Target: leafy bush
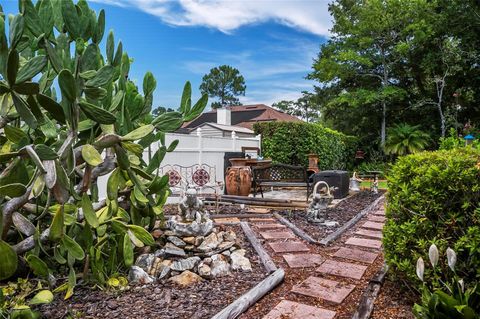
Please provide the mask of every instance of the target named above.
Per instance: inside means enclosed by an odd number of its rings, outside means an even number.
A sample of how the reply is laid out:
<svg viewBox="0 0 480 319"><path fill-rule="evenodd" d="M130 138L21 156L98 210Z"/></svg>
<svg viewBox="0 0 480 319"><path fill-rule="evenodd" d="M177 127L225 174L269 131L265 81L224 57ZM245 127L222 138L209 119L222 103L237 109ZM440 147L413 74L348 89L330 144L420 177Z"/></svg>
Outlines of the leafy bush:
<svg viewBox="0 0 480 319"><path fill-rule="evenodd" d="M451 247L457 252L459 261L456 267L456 273L468 282L473 282L480 277L480 164L480 151L472 148L460 148L448 151L424 152L400 158L390 171L388 178L389 188L387 210L387 221L384 231L385 258L393 273L412 287L416 289L415 262L433 242L440 250L445 252L447 247ZM450 274L446 268L439 265L441 269L436 274L448 282ZM428 269L425 274L425 281L431 281L433 274Z"/></svg>
<svg viewBox="0 0 480 319"><path fill-rule="evenodd" d="M264 157L270 157L276 162L297 165L308 166L308 154L314 153L319 155L319 166L321 170L330 169L344 169L351 166L353 162L356 143L356 139L333 130L324 127L319 124L300 122L268 122L264 123L255 123L254 128L255 132L262 135L262 153Z"/></svg>
<svg viewBox="0 0 480 319"><path fill-rule="evenodd" d="M466 145L465 140L457 135L457 134L456 130L452 128L449 133L449 136L440 138L440 144L439 149L442 150L449 150L457 148L465 147ZM473 147L479 149L480 149L480 139L476 138L469 147Z"/></svg>
<svg viewBox="0 0 480 319"><path fill-rule="evenodd" d="M55 1L40 0L34 5L31 0L21 0L19 5L21 13L9 16L9 38L5 34L5 14L0 10L0 155L0 204L2 208L0 215L0 280L30 273L53 284L56 276L68 277L67 282L56 290L66 290L66 298L72 295L79 269L84 280L104 285L112 275L116 275L133 263L135 248L155 244L149 231L157 219L162 218L162 207L169 192L167 176L158 176L155 172L166 153L174 150L179 141L165 146L165 132L174 131L185 121L191 121L202 112L207 102L205 94L196 105L191 106L191 85L186 83L179 112L166 112L152 120L149 116L157 81L149 71L143 79L142 92L128 78L131 60L119 41L116 46L112 30L107 37L105 55L101 53L100 44L104 34L105 14L103 10L97 15L84 0L74 4L72 0ZM107 186L107 199L98 200L97 178L111 173ZM145 148L158 140L162 145L147 165L142 159Z"/></svg>

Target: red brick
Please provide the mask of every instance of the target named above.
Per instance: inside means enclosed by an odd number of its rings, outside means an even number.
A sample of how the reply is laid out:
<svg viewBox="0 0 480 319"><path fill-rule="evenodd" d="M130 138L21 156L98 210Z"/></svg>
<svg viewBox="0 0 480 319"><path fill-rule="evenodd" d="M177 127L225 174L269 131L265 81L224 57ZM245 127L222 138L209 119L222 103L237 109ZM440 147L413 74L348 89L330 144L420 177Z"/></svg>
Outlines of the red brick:
<svg viewBox="0 0 480 319"><path fill-rule="evenodd" d="M271 223L267 224L254 224L255 227L260 230L268 230L281 229L285 229L286 227L287 226L280 224Z"/></svg>
<svg viewBox="0 0 480 319"><path fill-rule="evenodd" d="M370 215L366 218L370 221L376 222L380 222L382 223L386 221L386 217L385 216L375 215Z"/></svg>
<svg viewBox="0 0 480 319"><path fill-rule="evenodd" d="M360 228L360 229L355 232L356 235L360 235L362 236L369 237L377 239L382 239L383 237L383 235L381 231L374 231Z"/></svg>
<svg viewBox="0 0 480 319"><path fill-rule="evenodd" d="M319 265L326 260L325 259L325 258L320 255L316 254L288 254L283 256L283 257L291 269L292 268L303 268L314 267Z"/></svg>
<svg viewBox="0 0 480 319"><path fill-rule="evenodd" d="M333 256L341 258L363 262L371 264L375 261L379 254L377 253L369 252L358 249L353 249L342 247L336 252Z"/></svg>
<svg viewBox="0 0 480 319"><path fill-rule="evenodd" d="M264 232L260 232L261 236L265 239L288 239L295 238L294 234L290 232L286 231L266 231Z"/></svg>
<svg viewBox="0 0 480 319"><path fill-rule="evenodd" d="M275 253L298 252L306 252L310 251L308 247L304 243L300 242L272 242L274 243L269 243L270 247L274 250Z"/></svg>
<svg viewBox="0 0 480 319"><path fill-rule="evenodd" d="M382 242L378 240L368 239L354 237L350 237L346 242L346 244L369 248L373 248L377 249L381 248Z"/></svg>
<svg viewBox="0 0 480 319"><path fill-rule="evenodd" d="M311 297L322 299L336 304L339 304L354 290L355 286L351 284L343 283L318 277L310 276L303 282L297 285L292 288L292 292L299 294L305 295Z"/></svg>
<svg viewBox="0 0 480 319"><path fill-rule="evenodd" d="M319 273L333 275L350 278L355 279L361 279L363 275L367 268L367 266L359 265L345 262L341 262L333 260L327 260L318 267L316 271L321 272Z"/></svg>
<svg viewBox="0 0 480 319"><path fill-rule="evenodd" d="M384 223L380 223L368 221L361 225L360 227L368 229L381 230L383 229Z"/></svg>
<svg viewBox="0 0 480 319"><path fill-rule="evenodd" d="M283 300L265 316L264 315L263 319L331 319L335 317L336 312L329 310L286 300Z"/></svg>

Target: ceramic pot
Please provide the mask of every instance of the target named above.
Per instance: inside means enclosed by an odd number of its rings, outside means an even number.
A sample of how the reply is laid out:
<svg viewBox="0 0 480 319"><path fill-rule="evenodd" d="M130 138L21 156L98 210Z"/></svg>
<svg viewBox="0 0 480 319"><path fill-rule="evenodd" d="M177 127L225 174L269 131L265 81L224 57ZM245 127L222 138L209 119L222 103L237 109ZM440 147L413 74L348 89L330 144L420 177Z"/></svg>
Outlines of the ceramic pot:
<svg viewBox="0 0 480 319"><path fill-rule="evenodd" d="M227 169L226 176L226 186L227 194L229 195L248 196L250 193L252 180L251 171L250 167L246 166L236 165L238 166L232 166ZM233 165L242 163L242 161L237 161L240 159L230 159L230 161Z"/></svg>

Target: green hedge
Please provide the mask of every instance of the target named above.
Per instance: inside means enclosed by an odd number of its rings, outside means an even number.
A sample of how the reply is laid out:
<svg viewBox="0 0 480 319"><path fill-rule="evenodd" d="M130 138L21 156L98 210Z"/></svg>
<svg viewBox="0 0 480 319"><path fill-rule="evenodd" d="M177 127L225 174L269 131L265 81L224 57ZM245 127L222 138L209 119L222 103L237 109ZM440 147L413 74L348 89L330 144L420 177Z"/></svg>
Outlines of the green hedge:
<svg viewBox="0 0 480 319"><path fill-rule="evenodd" d="M389 191L386 216L387 222L384 231L384 239L385 259L390 266L393 274L398 276L412 287L418 288L420 283L415 274L416 261L421 256L427 263L429 246L434 242L444 255L447 247L453 248L458 253L457 274L472 284L480 278L480 169L478 164L480 160L480 150L469 148L461 148L448 151L425 152L400 158L390 171L388 178ZM444 269L436 274L447 281L452 274L444 264ZM431 267L426 267L425 282L433 282L432 278Z"/></svg>
<svg viewBox="0 0 480 319"><path fill-rule="evenodd" d="M296 165L308 166L308 154L314 153L319 155L319 166L321 170L330 169L345 169L350 167L353 163L356 144L356 139L333 130L324 127L318 124L299 122L267 122L263 123L255 123L254 128L255 132L262 135L262 153L264 157L272 158L274 162Z"/></svg>

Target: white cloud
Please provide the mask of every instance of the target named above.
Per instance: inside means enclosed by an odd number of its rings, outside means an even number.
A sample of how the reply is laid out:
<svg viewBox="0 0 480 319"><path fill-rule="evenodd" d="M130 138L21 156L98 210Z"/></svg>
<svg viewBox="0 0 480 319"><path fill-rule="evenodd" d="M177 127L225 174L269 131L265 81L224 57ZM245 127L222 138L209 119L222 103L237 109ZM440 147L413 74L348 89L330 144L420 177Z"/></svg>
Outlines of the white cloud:
<svg viewBox="0 0 480 319"><path fill-rule="evenodd" d="M275 21L291 27L322 36L329 36L329 29L331 25L331 18L328 12L328 0L180 0L176 1L168 0L93 0L112 5L136 7L141 10L158 17L167 24L178 26L203 26L217 29L228 34L241 26L269 21Z"/></svg>

